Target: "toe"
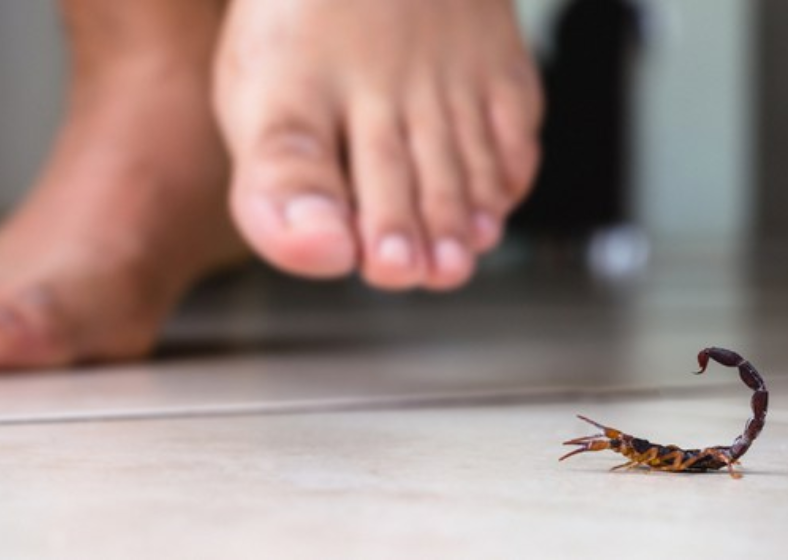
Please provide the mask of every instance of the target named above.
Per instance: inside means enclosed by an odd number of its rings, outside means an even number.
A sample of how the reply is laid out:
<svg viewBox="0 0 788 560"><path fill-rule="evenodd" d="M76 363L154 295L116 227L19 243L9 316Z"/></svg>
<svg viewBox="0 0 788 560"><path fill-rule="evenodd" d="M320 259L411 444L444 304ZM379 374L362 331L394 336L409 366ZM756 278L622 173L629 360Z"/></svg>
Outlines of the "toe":
<svg viewBox="0 0 788 560"><path fill-rule="evenodd" d="M434 290L449 290L458 288L467 282L471 277L475 268L475 256L466 243L460 241L457 237L445 236L435 240L432 245L432 273L425 287Z"/></svg>
<svg viewBox="0 0 788 560"><path fill-rule="evenodd" d="M252 248L274 265L288 272L311 277L332 277L347 274L355 267L356 249L351 226L350 206L336 142L328 115L314 110L306 110L307 105L300 105L298 109L265 102L266 110L255 126L257 133L249 145L236 151L236 167L231 196L231 210L240 231Z"/></svg>
<svg viewBox="0 0 788 560"><path fill-rule="evenodd" d="M423 281L426 269L426 258L418 212L414 168L404 134L402 121L393 105L383 98L368 97L353 104L354 108L349 118L349 141L352 181L358 209L358 226L363 250L362 273L368 283L379 288L396 290L415 287Z"/></svg>
<svg viewBox="0 0 788 560"><path fill-rule="evenodd" d="M540 153L538 136L542 118L543 106L540 87L531 62L525 61L508 74L502 73L503 78L493 81L488 96L489 120L495 146L504 170L506 182L509 191L516 202L521 201L530 191L538 165Z"/></svg>
<svg viewBox="0 0 788 560"><path fill-rule="evenodd" d="M468 190L471 203L474 228L474 243L477 250L482 251L489 250L500 241L503 225L506 215L514 206L514 198L507 188L504 172L495 149L493 134L485 112L483 98L472 93L473 87L450 87L450 101L452 116L468 183Z"/></svg>
<svg viewBox="0 0 788 560"><path fill-rule="evenodd" d="M475 257L473 234L473 221L468 189L458 147L445 102L440 96L438 87L423 90L414 95L408 117L408 137L414 162L420 214L429 258L429 271L424 284L431 289L454 289L469 279L472 273Z"/></svg>

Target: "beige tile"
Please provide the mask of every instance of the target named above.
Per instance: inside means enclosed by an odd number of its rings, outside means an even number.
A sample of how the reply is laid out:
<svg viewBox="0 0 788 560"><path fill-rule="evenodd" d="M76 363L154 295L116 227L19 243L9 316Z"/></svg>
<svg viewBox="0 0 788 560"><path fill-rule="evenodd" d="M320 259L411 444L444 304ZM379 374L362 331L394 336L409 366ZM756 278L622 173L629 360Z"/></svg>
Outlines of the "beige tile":
<svg viewBox="0 0 788 560"><path fill-rule="evenodd" d="M577 411L641 435L694 446L730 442L743 425L747 396L740 392L703 399L586 402L577 404L528 405L277 416L202 420L117 422L4 428L0 437L0 501L0 557L17 559L234 558L630 558L664 558L668 548L683 558L781 558L788 513L787 408L776 406L763 435L744 459L745 478L733 481L727 474L689 475L607 471L621 459L610 452L583 455L558 464L562 440L590 432L572 416Z"/></svg>

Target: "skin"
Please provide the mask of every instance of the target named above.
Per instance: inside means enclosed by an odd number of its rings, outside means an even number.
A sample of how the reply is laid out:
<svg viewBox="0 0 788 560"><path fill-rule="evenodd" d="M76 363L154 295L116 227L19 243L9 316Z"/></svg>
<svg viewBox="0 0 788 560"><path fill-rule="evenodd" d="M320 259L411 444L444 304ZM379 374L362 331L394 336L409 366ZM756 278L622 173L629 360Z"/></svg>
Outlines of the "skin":
<svg viewBox="0 0 788 560"><path fill-rule="evenodd" d="M344 0L165 0L106 2L102 0L60 0L72 54L71 84L64 122L36 187L0 231L0 368L38 367L141 357L153 348L160 325L190 285L207 273L255 254L281 269L303 277L330 278L358 272L374 288L447 290L461 286L472 276L478 256L500 242L505 217L528 192L538 161L537 133L541 116L541 97L533 66L519 36L509 0Z"/></svg>
<svg viewBox="0 0 788 560"><path fill-rule="evenodd" d="M534 71L520 40L511 3L503 0L446 0L426 3L422 0L345 0L340 7L329 0L297 0L290 2L236 1L230 10L218 56L216 107L234 160L231 209L243 237L259 255L287 271L306 276L333 277L359 270L370 285L385 289L425 288L448 289L459 287L471 277L478 254L498 244L505 216L526 194L536 167L540 99Z"/></svg>
<svg viewBox="0 0 788 560"><path fill-rule="evenodd" d="M211 61L222 10L216 2L186 0L111 2L96 0L64 0L62 7L72 55L71 80L64 121L37 185L0 232L0 368L45 367L77 362L128 359L146 354L154 343L160 324L193 281L215 267L232 263L247 254L224 210L229 166L210 108Z"/></svg>

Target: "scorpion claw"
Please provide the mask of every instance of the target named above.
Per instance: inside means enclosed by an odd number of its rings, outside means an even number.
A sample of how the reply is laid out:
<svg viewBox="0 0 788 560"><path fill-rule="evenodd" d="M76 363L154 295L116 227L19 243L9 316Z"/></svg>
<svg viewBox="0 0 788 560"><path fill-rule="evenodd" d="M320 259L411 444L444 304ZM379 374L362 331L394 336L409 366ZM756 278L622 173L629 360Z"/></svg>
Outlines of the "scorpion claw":
<svg viewBox="0 0 788 560"><path fill-rule="evenodd" d="M559 458L559 462L577 454L589 451L591 451L587 448L580 448L573 450Z"/></svg>
<svg viewBox="0 0 788 560"><path fill-rule="evenodd" d="M563 442L563 445L583 445L599 438L600 437L595 435L593 436L588 436L577 438Z"/></svg>
<svg viewBox="0 0 788 560"><path fill-rule="evenodd" d="M580 447L572 451L559 458L559 462L563 460L579 453L594 451L600 451L612 448L611 447L611 440L603 436L587 436L567 441L562 444L567 445L577 445Z"/></svg>

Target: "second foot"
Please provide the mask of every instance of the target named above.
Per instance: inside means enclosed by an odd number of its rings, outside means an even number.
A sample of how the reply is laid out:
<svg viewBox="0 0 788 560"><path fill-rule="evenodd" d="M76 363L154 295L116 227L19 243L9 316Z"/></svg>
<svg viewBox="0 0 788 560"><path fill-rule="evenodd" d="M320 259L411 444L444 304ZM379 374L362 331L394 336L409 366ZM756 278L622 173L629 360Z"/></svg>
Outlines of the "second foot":
<svg viewBox="0 0 788 560"><path fill-rule="evenodd" d="M214 0L113 2L76 0L63 2L68 30L72 36L74 68L67 116L37 187L0 230L0 370L64 366L79 362L117 360L144 357L154 346L162 323L192 283L212 269L232 264L247 257L247 250L237 236L225 209L228 163L210 107L210 58L221 15ZM119 26L107 34L107 21Z"/></svg>
<svg viewBox="0 0 788 560"><path fill-rule="evenodd" d="M125 360L146 356L154 345L161 323L170 311L183 289L167 288L168 281L154 282L154 275L144 267L107 265L106 256L97 255L82 262L76 256L68 256L59 264L51 262L49 270L40 269L29 275L4 276L0 290L0 370L64 366L76 363Z"/></svg>
<svg viewBox="0 0 788 560"><path fill-rule="evenodd" d="M520 37L510 0L445 0L440 2L375 0L259 2L254 0L233 0L225 27L217 68L216 105L235 165L231 204L234 220L250 246L274 265L296 274L315 277L341 276L358 269L372 286L387 289L452 289L471 278L478 255L499 243L506 216L528 192L538 161L537 135L541 116L540 92L533 65Z"/></svg>

